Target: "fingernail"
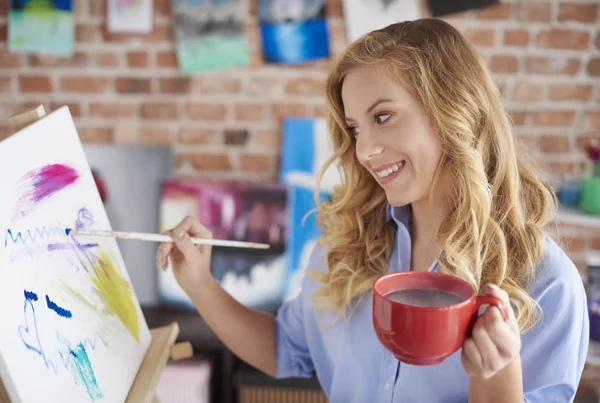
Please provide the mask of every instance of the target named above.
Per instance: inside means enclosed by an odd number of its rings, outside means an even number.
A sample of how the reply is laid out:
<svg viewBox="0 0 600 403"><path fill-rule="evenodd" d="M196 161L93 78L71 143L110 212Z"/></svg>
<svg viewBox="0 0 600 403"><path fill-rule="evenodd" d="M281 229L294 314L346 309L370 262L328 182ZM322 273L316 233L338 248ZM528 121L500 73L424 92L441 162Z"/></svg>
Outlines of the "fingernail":
<svg viewBox="0 0 600 403"><path fill-rule="evenodd" d="M184 233L182 232L178 232L176 235L177 238L182 239L184 237Z"/></svg>
<svg viewBox="0 0 600 403"><path fill-rule="evenodd" d="M489 288L495 290L499 290L499 287L496 285L492 283L488 283L487 286Z"/></svg>

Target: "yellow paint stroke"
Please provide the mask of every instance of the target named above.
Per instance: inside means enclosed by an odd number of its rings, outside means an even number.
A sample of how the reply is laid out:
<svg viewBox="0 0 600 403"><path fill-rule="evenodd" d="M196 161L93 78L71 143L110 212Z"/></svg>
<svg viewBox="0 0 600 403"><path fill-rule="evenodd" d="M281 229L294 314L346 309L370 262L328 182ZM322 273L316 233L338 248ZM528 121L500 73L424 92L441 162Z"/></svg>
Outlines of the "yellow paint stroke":
<svg viewBox="0 0 600 403"><path fill-rule="evenodd" d="M90 301L88 297L68 286L65 288L76 298L92 309L103 315L112 316L117 316L121 322L132 335L139 344L140 324L135 302L133 291L128 281L120 275L115 260L106 251L102 250L97 256L99 260L91 259L95 270L89 270L88 273L94 289L94 293L99 297L102 302L102 306L100 310Z"/></svg>

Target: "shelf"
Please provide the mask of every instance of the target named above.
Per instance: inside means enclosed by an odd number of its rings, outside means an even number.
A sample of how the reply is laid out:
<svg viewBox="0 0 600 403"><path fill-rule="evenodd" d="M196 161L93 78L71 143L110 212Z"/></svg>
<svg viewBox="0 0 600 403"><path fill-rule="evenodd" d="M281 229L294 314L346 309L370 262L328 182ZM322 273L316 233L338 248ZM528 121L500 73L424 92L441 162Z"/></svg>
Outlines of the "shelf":
<svg viewBox="0 0 600 403"><path fill-rule="evenodd" d="M568 224L585 226L593 228L600 228L600 216L596 215L587 214L580 211L576 209L563 206L560 206L558 212L558 221L564 224Z"/></svg>

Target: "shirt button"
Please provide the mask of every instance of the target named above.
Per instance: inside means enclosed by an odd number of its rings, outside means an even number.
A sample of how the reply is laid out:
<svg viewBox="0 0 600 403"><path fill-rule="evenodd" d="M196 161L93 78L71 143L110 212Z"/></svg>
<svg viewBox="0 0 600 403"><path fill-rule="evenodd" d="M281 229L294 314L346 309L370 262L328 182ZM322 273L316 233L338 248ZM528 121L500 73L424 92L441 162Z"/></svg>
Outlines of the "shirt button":
<svg viewBox="0 0 600 403"><path fill-rule="evenodd" d="M387 383L385 385L385 390L388 391L390 390L390 385L391 384Z"/></svg>

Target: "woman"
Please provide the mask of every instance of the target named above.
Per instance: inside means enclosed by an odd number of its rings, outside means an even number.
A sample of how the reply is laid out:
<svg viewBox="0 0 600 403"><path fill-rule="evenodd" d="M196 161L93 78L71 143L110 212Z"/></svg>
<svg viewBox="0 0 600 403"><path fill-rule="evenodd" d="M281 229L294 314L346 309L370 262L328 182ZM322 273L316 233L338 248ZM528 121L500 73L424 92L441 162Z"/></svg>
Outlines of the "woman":
<svg viewBox="0 0 600 403"><path fill-rule="evenodd" d="M425 402L429 403L572 402L581 376L588 345L588 326L586 297L579 273L564 252L542 230L550 219L555 204L551 189L535 172L532 165L517 155L510 124L497 89L477 51L452 27L438 18L399 23L369 34L352 44L334 67L327 84L330 130L337 160L344 174L344 185L335 192L332 201L320 205L318 218L324 232L311 258L300 296L282 307L276 317L240 306L210 278L210 248L193 246L188 236L211 236L210 232L194 219L186 218L172 231L177 241L159 246L156 262L165 269L169 256L176 277L210 327L235 354L253 366L275 377L308 377L315 371L330 402ZM477 319L471 337L466 340L461 350L438 365L421 367L401 364L378 342L372 326L370 291L375 280L389 271L436 270L463 278L481 292L499 297L509 312L505 320L494 306L489 308Z"/></svg>

